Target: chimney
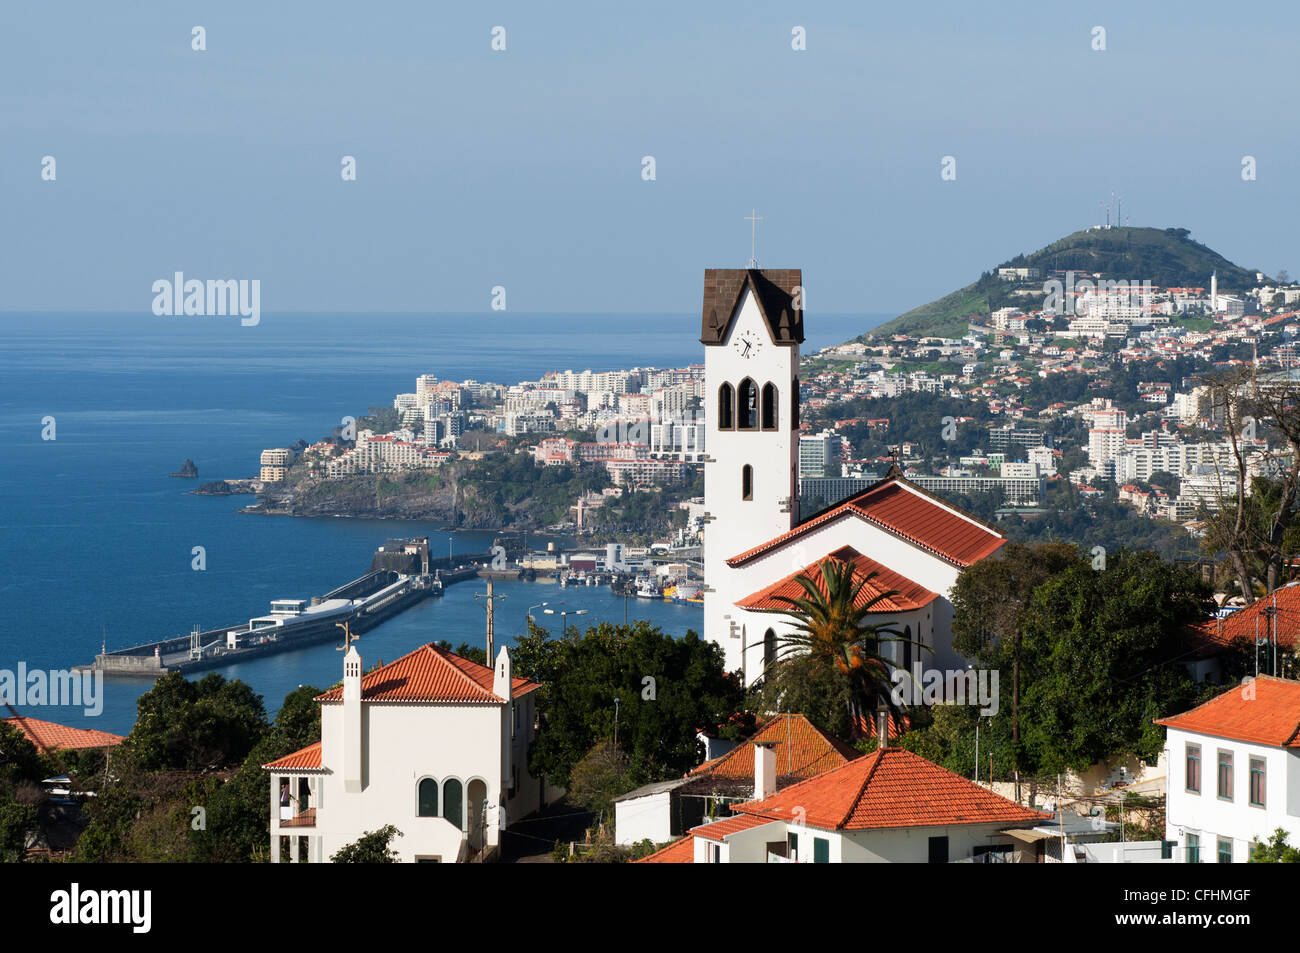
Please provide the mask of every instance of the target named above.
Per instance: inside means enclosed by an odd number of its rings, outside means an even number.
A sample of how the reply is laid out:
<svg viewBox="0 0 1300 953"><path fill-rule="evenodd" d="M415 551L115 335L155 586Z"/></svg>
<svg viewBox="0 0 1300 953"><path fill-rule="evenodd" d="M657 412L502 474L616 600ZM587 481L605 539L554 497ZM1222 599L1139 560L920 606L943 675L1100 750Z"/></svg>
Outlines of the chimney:
<svg viewBox="0 0 1300 953"><path fill-rule="evenodd" d="M888 709L883 709L876 711L877 742L879 750L889 747L889 736L888 732L889 714Z"/></svg>
<svg viewBox="0 0 1300 953"><path fill-rule="evenodd" d="M346 792L357 793L363 789L362 688L362 665L360 656L354 645L349 645L344 658L343 701L343 762L344 786Z"/></svg>
<svg viewBox="0 0 1300 953"><path fill-rule="evenodd" d="M506 701L502 708L503 726L503 739L510 739L502 745L502 757L501 770L508 786L511 782L512 774L515 704L512 695L512 664L507 648L503 645L496 656L493 675L493 693Z"/></svg>
<svg viewBox="0 0 1300 953"><path fill-rule="evenodd" d="M754 787L754 800L762 800L775 793L777 788L776 779L776 767L775 742L754 742L754 750L755 782Z"/></svg>

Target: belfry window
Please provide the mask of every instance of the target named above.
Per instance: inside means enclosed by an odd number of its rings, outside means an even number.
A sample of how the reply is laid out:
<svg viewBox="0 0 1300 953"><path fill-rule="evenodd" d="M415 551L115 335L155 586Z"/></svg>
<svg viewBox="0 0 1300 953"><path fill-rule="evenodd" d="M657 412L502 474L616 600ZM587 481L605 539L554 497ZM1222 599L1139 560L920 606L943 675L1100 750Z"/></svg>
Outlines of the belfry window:
<svg viewBox="0 0 1300 953"><path fill-rule="evenodd" d="M762 430L767 431L776 430L778 426L778 393L776 387L770 382L765 384L762 390Z"/></svg>
<svg viewBox="0 0 1300 953"><path fill-rule="evenodd" d="M748 501L753 499L753 470L752 466L747 464L742 467L742 499Z"/></svg>
<svg viewBox="0 0 1300 953"><path fill-rule="evenodd" d="M752 379L746 378L740 385L738 395L738 429L745 430L758 430L758 407L759 397L757 385Z"/></svg>
<svg viewBox="0 0 1300 953"><path fill-rule="evenodd" d="M734 391L730 383L723 383L719 389L718 396L718 426L720 430L730 430L734 428Z"/></svg>
<svg viewBox="0 0 1300 953"><path fill-rule="evenodd" d="M798 429L800 424L799 415L800 387L799 377L795 377L792 382L791 403L791 429Z"/></svg>

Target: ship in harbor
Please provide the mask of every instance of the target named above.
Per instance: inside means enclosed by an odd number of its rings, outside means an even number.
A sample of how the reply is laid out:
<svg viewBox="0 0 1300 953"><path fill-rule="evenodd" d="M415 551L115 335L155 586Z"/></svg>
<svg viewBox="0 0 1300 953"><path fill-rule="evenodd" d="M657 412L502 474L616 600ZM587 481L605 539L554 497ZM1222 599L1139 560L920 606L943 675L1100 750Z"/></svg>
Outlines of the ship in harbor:
<svg viewBox="0 0 1300 953"><path fill-rule="evenodd" d="M699 585L683 582L663 589L663 597L665 601L682 604L703 605L703 593Z"/></svg>
<svg viewBox="0 0 1300 953"><path fill-rule="evenodd" d="M203 631L197 625L188 636L178 636L97 654L89 668L110 675L155 677L173 671L185 672L220 667L260 656L342 638L344 629L353 636L366 632L426 598L442 594L444 586L479 575L478 563L489 558L487 553L433 559L429 556L427 538L411 540L390 540L380 547L370 569L363 575L313 600L287 598L272 600L269 613L242 622Z"/></svg>

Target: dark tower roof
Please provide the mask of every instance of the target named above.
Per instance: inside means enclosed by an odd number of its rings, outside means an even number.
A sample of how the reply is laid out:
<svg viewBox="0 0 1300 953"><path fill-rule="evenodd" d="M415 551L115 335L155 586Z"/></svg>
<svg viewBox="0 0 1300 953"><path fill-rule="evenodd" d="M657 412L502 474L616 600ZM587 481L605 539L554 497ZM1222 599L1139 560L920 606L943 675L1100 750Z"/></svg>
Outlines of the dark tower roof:
<svg viewBox="0 0 1300 953"><path fill-rule="evenodd" d="M801 269L705 269L701 344L722 344L727 337L744 289L749 288L753 294L768 329L771 339L775 344L790 345L802 343L804 339L802 301L797 309L794 304L795 289L802 286Z"/></svg>

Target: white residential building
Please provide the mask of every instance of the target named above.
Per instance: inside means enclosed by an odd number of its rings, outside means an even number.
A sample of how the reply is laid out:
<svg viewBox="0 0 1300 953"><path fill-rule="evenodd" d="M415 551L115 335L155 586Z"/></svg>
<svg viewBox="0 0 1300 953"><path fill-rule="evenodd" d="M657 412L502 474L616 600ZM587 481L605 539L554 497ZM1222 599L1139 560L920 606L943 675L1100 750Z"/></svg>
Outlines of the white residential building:
<svg viewBox="0 0 1300 953"><path fill-rule="evenodd" d="M1170 768L1166 813L1166 839L1177 842L1178 860L1186 862L1248 862L1253 844L1267 840L1278 827L1287 832L1292 846L1300 844L1300 682L1262 676L1230 689L1189 712L1156 721L1166 727Z"/></svg>
<svg viewBox="0 0 1300 953"><path fill-rule="evenodd" d="M527 748L534 736L534 682L512 676L510 655L504 647L497 653L494 668L479 665L429 644L363 676L361 658L353 644L344 657L343 684L321 695L321 741L263 766L270 774L271 862L323 862L364 834L391 824L402 833L389 844L403 862L458 862L498 849L501 831L510 823L545 806L542 784L527 773Z"/></svg>

